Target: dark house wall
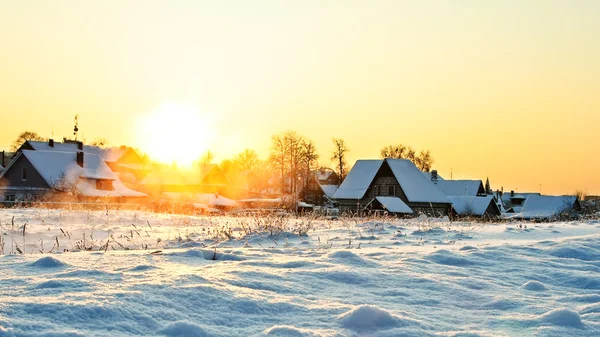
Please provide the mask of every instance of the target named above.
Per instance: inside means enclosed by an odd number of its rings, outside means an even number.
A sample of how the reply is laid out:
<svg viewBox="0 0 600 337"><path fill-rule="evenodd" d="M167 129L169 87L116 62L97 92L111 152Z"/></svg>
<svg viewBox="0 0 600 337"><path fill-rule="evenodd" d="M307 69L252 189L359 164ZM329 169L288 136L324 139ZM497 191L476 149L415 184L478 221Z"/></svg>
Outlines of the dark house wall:
<svg viewBox="0 0 600 337"><path fill-rule="evenodd" d="M30 162L23 156L19 156L16 160L6 172L0 180L0 186L5 187L13 187L10 191L5 192L5 194L25 193L36 196L44 194L44 191L26 191L27 188L37 188L50 189L50 187ZM26 180L22 180L22 171L24 167L26 171ZM19 192L19 189L23 189L23 192Z"/></svg>

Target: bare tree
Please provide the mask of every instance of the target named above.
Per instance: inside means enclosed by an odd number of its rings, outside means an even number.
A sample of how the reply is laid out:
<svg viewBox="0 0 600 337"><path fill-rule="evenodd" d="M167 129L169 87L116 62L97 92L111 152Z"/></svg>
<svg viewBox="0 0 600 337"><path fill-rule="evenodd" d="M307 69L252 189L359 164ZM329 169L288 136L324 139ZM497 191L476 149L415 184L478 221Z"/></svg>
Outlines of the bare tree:
<svg viewBox="0 0 600 337"><path fill-rule="evenodd" d="M425 151L422 151L417 155L415 151L412 147L403 145L402 143L397 145L392 145L386 146L380 150L380 154L382 159L389 158L402 159L406 159L411 161L421 170L427 172L431 170L432 165L434 161L429 150Z"/></svg>
<svg viewBox="0 0 600 337"><path fill-rule="evenodd" d="M346 155L349 151L345 144L344 140L340 138L333 138L332 140L334 144L334 150L332 154L331 160L336 164L337 173L340 178L340 184L344 180L348 170L346 160Z"/></svg>
<svg viewBox="0 0 600 337"><path fill-rule="evenodd" d="M425 172L429 172L431 169L432 165L434 161L429 150L425 151L421 151L419 155L415 158L414 162L417 167L422 171Z"/></svg>
<svg viewBox="0 0 600 337"><path fill-rule="evenodd" d="M250 149L246 149L239 154L233 159L242 171L248 171L253 169L259 164L259 160L258 155L254 150Z"/></svg>
<svg viewBox="0 0 600 337"><path fill-rule="evenodd" d="M286 148L286 144L283 135L273 135L272 138L272 142L270 154L269 161L273 169L277 171L279 174L281 193L284 193L285 189L286 158L287 149Z"/></svg>
<svg viewBox="0 0 600 337"><path fill-rule="evenodd" d="M403 145L402 143L397 145L390 145L385 147L381 149L380 154L382 158L408 159L414 162L416 156L416 152L412 147Z"/></svg>
<svg viewBox="0 0 600 337"><path fill-rule="evenodd" d="M303 175L302 173L303 188L307 187L310 176L310 171L316 166L316 162L320 156L316 152L316 146L312 140L305 140L302 144L302 160Z"/></svg>
<svg viewBox="0 0 600 337"><path fill-rule="evenodd" d="M108 140L105 138L100 137L96 137L91 143L90 145L103 147L108 145Z"/></svg>
<svg viewBox="0 0 600 337"><path fill-rule="evenodd" d="M202 164L209 164L213 161L215 156L213 152L209 150L201 156L199 163Z"/></svg>
<svg viewBox="0 0 600 337"><path fill-rule="evenodd" d="M77 184L79 177L73 177L69 178L65 172L61 172L57 178L57 179L53 181L52 186L54 196L59 196L64 193L64 195L75 197L79 195L77 187Z"/></svg>
<svg viewBox="0 0 600 337"><path fill-rule="evenodd" d="M13 141L10 148L11 152L15 152L20 148L22 144L29 140L34 141L44 141L47 139L43 137L42 137L35 132L31 131L24 131Z"/></svg>

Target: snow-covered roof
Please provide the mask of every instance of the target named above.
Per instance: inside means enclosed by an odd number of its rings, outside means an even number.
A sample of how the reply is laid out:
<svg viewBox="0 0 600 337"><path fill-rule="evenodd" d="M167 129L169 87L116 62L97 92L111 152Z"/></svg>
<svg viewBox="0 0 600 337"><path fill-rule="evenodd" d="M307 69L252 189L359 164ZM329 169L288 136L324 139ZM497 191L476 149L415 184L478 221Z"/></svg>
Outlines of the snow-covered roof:
<svg viewBox="0 0 600 337"><path fill-rule="evenodd" d="M40 174L45 181L51 186L55 185L57 181L63 178L72 180L74 176L92 179L99 179L116 180L117 178L110 168L106 164L98 155L87 153L84 154L83 163L83 168L76 163L77 156L76 152L40 151L23 150L22 153Z"/></svg>
<svg viewBox="0 0 600 337"><path fill-rule="evenodd" d="M510 192L504 192L502 195L502 200L505 202L509 203L511 200L512 199L522 199L524 200L528 198L529 196L534 195L540 196L540 193L515 193L512 196Z"/></svg>
<svg viewBox="0 0 600 337"><path fill-rule="evenodd" d="M439 190L435 186L431 181L427 179L417 167L410 160L400 159L386 159L386 160L405 194L410 202L425 202L446 203L450 203L447 197Z"/></svg>
<svg viewBox="0 0 600 337"><path fill-rule="evenodd" d="M387 211L395 213L412 214L413 210L407 205L398 197L379 196L374 198L381 203L381 204Z"/></svg>
<svg viewBox="0 0 600 337"><path fill-rule="evenodd" d="M452 202L452 206L456 213L460 215L476 215L480 216L484 215L490 204L497 208L497 206L492 196L448 196L448 199Z"/></svg>
<svg viewBox="0 0 600 337"><path fill-rule="evenodd" d="M520 212L517 213L512 217L522 219L545 219L554 217L565 211L571 210L577 204L577 197L573 196L545 196L533 194L528 196Z"/></svg>
<svg viewBox="0 0 600 337"><path fill-rule="evenodd" d="M82 151L89 154L94 154L102 157L105 162L116 162L127 152L128 148L126 147L116 147L104 148L92 145L83 145L81 151L78 147L78 143L70 143L54 142L52 147L48 141L28 141L28 142L34 150L39 151L75 152Z"/></svg>
<svg viewBox="0 0 600 337"><path fill-rule="evenodd" d="M426 178L423 174L410 160L400 159L391 159L389 158L385 160L390 167L399 184L410 202L422 202L451 203L442 192L436 188L432 182ZM358 160L351 170L334 196L335 199L361 199L371 184L373 180L384 161L382 160Z"/></svg>
<svg viewBox="0 0 600 337"><path fill-rule="evenodd" d="M334 194L335 194L339 187L338 185L320 185L321 188L325 194L328 198L333 198Z"/></svg>
<svg viewBox="0 0 600 337"><path fill-rule="evenodd" d="M318 169L320 170L317 170L313 171L317 180L321 181L326 180L334 173L332 170Z"/></svg>
<svg viewBox="0 0 600 337"><path fill-rule="evenodd" d="M480 192L483 193L485 192L482 181L480 180L441 180L433 184L441 191L447 196L477 196Z"/></svg>
<svg viewBox="0 0 600 337"><path fill-rule="evenodd" d="M352 168L334 195L334 199L361 199L364 195L382 164L384 160L358 160Z"/></svg>

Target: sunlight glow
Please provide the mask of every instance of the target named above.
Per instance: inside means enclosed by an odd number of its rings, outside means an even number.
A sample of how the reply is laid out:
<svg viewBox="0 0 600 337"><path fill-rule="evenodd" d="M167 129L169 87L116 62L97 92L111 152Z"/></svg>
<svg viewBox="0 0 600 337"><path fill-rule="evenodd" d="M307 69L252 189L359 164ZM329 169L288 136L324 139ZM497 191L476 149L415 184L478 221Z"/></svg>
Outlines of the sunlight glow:
<svg viewBox="0 0 600 337"><path fill-rule="evenodd" d="M200 114L195 108L185 105L169 103L162 105L151 113L139 118L136 131L139 147L150 156L152 160L170 164L174 163L182 167L190 167L209 147L209 142L214 138L209 123L209 118Z"/></svg>

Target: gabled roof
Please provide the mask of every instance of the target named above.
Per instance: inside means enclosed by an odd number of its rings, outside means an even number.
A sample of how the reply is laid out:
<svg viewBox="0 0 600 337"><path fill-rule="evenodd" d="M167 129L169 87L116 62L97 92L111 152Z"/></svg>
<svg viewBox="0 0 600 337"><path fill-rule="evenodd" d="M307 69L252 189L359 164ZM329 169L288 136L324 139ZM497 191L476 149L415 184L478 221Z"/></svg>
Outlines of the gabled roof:
<svg viewBox="0 0 600 337"><path fill-rule="evenodd" d="M379 196L374 199L379 201L384 208L388 211L394 213L412 214L413 210L407 205L398 197L383 196Z"/></svg>
<svg viewBox="0 0 600 337"><path fill-rule="evenodd" d="M334 195L334 199L361 199L364 195L382 164L384 160L358 160L352 168Z"/></svg>
<svg viewBox="0 0 600 337"><path fill-rule="evenodd" d="M400 159L386 159L386 160L405 194L410 202L420 202L451 203L442 192L438 190L432 182L426 178L418 168L410 160Z"/></svg>
<svg viewBox="0 0 600 337"><path fill-rule="evenodd" d="M433 184L441 191L447 196L477 196L478 194L482 194L486 193L481 180L441 180Z"/></svg>
<svg viewBox="0 0 600 337"><path fill-rule="evenodd" d="M572 209L578 205L578 199L574 196L545 196L533 194L528 196L520 211L513 216L514 218L529 219L542 219L555 217L561 213Z"/></svg>
<svg viewBox="0 0 600 337"><path fill-rule="evenodd" d="M313 171L313 172L317 180L321 181L323 180L327 180L334 172L331 170L330 170L321 169Z"/></svg>
<svg viewBox="0 0 600 337"><path fill-rule="evenodd" d="M492 196L448 196L448 199L452 202L452 206L456 213L460 215L476 215L480 216L484 215L490 204L498 210L499 215L500 211Z"/></svg>
<svg viewBox="0 0 600 337"><path fill-rule="evenodd" d="M362 199L384 161L388 164L399 184L410 202L418 202L451 203L442 192L436 188L432 182L426 178L420 170L409 160L388 158L384 160L358 160L334 196L335 199Z"/></svg>

